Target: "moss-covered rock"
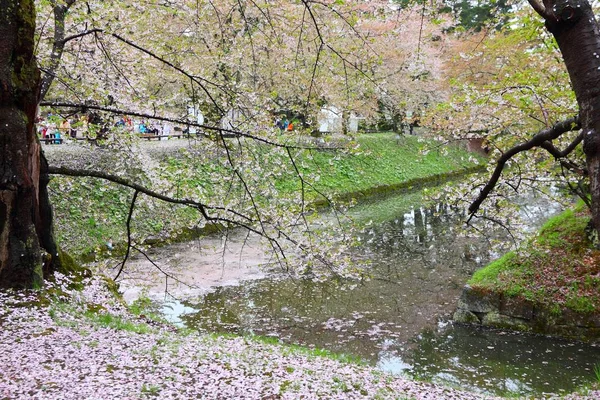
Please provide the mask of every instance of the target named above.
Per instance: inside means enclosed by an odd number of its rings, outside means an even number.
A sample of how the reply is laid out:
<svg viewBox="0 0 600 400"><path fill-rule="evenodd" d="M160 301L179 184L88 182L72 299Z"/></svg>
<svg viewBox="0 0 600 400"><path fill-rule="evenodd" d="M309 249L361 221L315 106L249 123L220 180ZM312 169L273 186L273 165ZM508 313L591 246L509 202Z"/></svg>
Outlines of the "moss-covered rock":
<svg viewBox="0 0 600 400"><path fill-rule="evenodd" d="M591 341L600 341L600 252L589 239L585 231L590 216L586 208L580 205L549 220L535 237L516 251L509 253L475 273L464 289L454 319L464 323L474 323L492 327L513 329ZM476 316L477 320L471 317L470 313Z"/></svg>
<svg viewBox="0 0 600 400"><path fill-rule="evenodd" d="M72 257L66 252L59 248L58 255L60 262L61 268L61 272L66 275L79 274L85 274L87 277L91 274L89 270L83 267L75 261L73 257Z"/></svg>
<svg viewBox="0 0 600 400"><path fill-rule="evenodd" d="M460 308L455 311L455 312L453 316L453 320L456 322L470 324L481 324L481 321L477 315L471 311L467 310L469 309Z"/></svg>

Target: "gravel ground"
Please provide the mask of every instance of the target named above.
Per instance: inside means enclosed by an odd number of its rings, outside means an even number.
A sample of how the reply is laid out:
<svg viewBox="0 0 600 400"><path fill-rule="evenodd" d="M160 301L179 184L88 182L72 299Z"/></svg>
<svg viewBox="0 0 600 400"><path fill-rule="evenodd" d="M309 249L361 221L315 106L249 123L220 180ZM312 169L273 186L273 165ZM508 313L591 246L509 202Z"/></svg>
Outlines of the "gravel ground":
<svg viewBox="0 0 600 400"><path fill-rule="evenodd" d="M44 144L42 147L47 158L54 166L88 167L93 168L103 164L101 160L113 158L116 150L124 151L141 152L153 156L161 156L162 154L199 144L202 140L172 139L173 140L153 141L139 141L132 145L122 144L118 146L114 144L107 147L101 147L85 142L80 141L76 142L71 141L60 145L56 145Z"/></svg>

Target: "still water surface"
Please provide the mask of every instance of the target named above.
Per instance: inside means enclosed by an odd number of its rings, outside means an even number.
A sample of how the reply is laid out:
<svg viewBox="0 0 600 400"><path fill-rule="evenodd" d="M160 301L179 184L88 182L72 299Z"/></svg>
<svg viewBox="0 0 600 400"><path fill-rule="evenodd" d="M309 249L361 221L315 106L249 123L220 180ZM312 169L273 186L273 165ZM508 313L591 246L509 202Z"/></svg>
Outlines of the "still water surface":
<svg viewBox="0 0 600 400"><path fill-rule="evenodd" d="M352 254L357 263L369 262L372 276L369 281L344 283L334 282L317 283L273 276L243 282L230 286L221 286L200 296L166 303L164 310L176 322L202 331L253 334L278 337L282 342L315 347L356 356L386 371L404 373L436 382L451 383L486 393L533 395L568 392L594 380L593 366L600 363L600 349L592 346L537 336L487 330L452 324L449 320L464 284L474 271L500 255L501 248L492 247L488 238L466 237L460 233L464 219L459 213L440 205L428 208L406 206L406 201L392 197L361 205L353 212L358 222L375 215L379 217L362 236L363 245ZM555 208L545 203L535 204L522 212L532 216L532 225L544 214L556 212ZM497 239L499 233L489 233Z"/></svg>

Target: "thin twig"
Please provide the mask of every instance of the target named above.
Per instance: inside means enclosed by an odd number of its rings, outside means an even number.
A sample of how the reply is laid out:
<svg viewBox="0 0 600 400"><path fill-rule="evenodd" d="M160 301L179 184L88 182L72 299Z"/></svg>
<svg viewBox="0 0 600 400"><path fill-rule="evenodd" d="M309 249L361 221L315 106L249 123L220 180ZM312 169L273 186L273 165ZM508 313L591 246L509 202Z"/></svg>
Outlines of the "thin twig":
<svg viewBox="0 0 600 400"><path fill-rule="evenodd" d="M131 228L131 223L132 217L139 191L135 190L131 203L128 216L126 223L127 231L127 246L126 253L121 263L119 270L114 279L116 281L119 277L122 272L127 261L129 257L132 245Z"/></svg>

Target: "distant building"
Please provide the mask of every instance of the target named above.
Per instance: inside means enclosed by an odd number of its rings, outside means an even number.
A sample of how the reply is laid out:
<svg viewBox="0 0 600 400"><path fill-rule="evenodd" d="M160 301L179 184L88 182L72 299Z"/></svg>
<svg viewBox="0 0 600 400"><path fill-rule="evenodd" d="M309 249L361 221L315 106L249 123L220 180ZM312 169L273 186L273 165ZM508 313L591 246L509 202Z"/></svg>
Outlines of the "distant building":
<svg viewBox="0 0 600 400"><path fill-rule="evenodd" d="M196 123L200 125L203 125L205 121L204 119L204 115L202 113L197 107L193 105L189 105L188 108L188 121ZM190 126L189 129L189 133L191 134L195 134L198 132L198 128L194 126Z"/></svg>
<svg viewBox="0 0 600 400"><path fill-rule="evenodd" d="M237 126L237 122L241 120L243 115L241 109L229 109L224 117L221 118L220 125L222 129L229 130L234 130L234 131L238 130Z"/></svg>
<svg viewBox="0 0 600 400"><path fill-rule="evenodd" d="M341 133L343 130L343 112L334 106L327 106L322 108L318 119L319 127L319 132L324 133ZM356 113L351 113L347 123L348 132L355 133L358 131L359 120L363 118L356 116Z"/></svg>

